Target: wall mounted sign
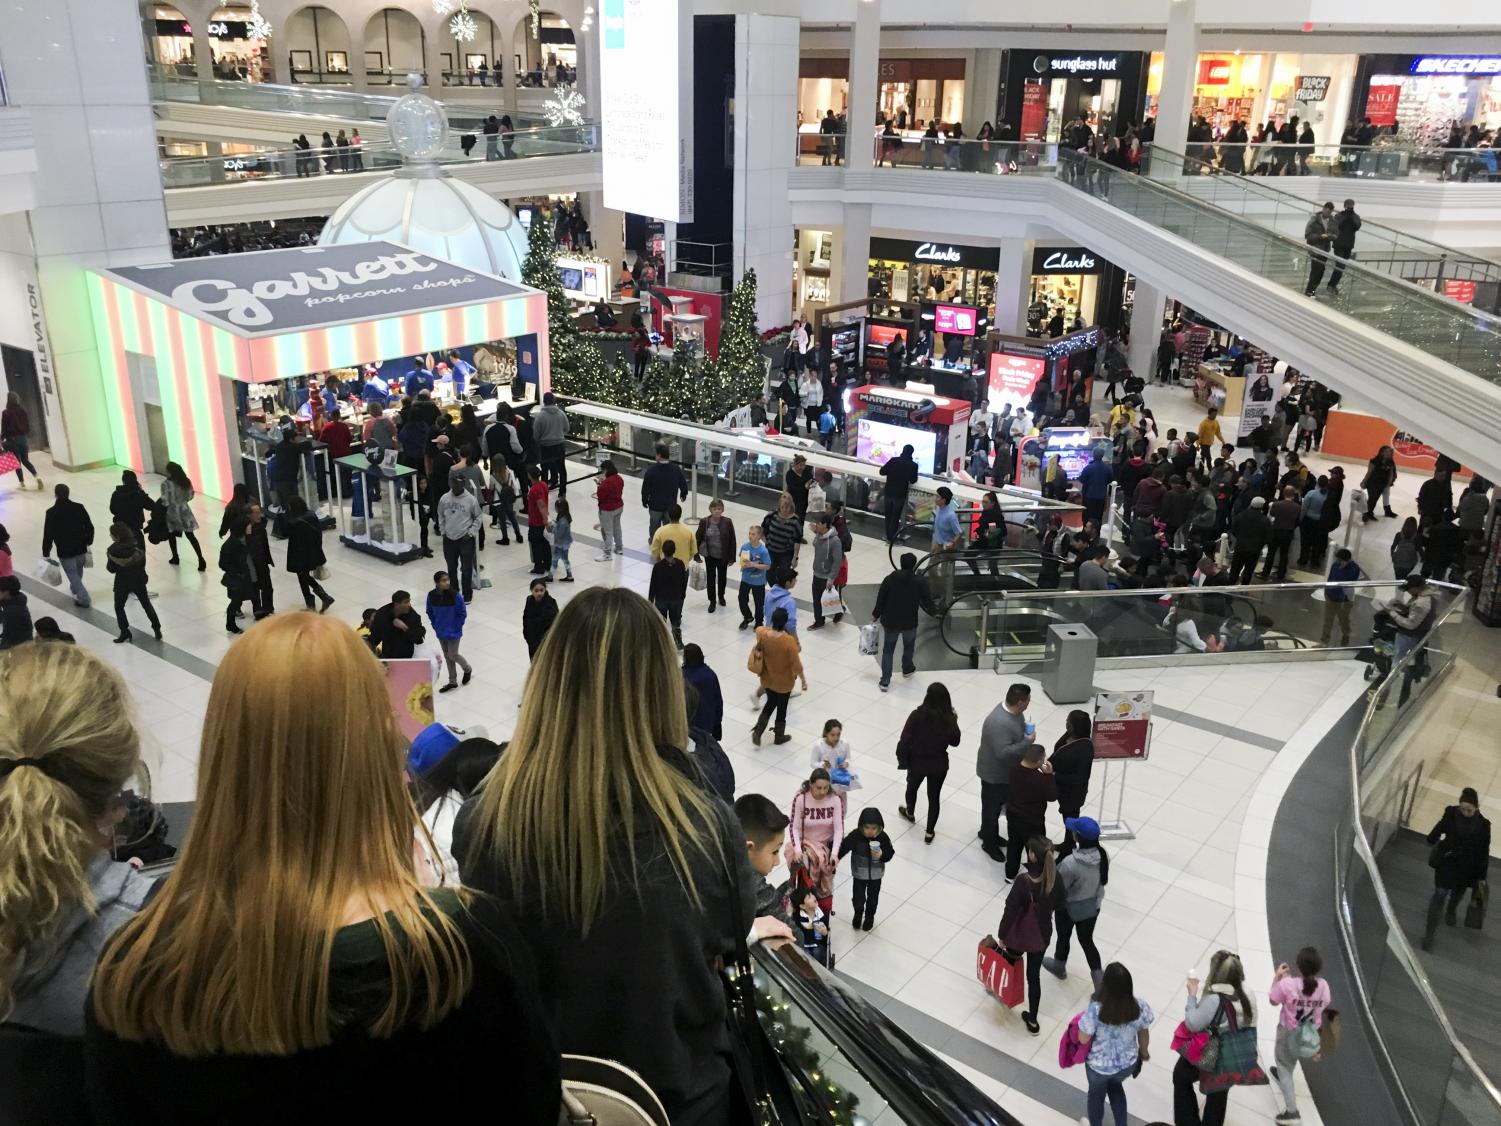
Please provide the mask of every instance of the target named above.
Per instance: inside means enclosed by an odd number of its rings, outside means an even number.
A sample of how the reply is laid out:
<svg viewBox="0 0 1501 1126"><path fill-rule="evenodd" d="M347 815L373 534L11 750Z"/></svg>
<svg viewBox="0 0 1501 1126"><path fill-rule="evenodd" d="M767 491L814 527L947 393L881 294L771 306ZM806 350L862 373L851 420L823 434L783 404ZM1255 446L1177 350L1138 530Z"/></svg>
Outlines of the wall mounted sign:
<svg viewBox="0 0 1501 1126"><path fill-rule="evenodd" d="M1198 86L1229 86L1235 65L1228 59L1212 58L1199 60Z"/></svg>
<svg viewBox="0 0 1501 1126"><path fill-rule="evenodd" d="M219 39L245 39L249 38L247 21L226 21L212 20L206 25L209 37ZM154 21L156 35L166 37L192 37L192 26L187 21L168 19L158 19Z"/></svg>
<svg viewBox="0 0 1501 1126"><path fill-rule="evenodd" d="M1381 127L1395 124L1402 86L1402 79L1374 77L1367 95L1365 107L1365 115L1373 125Z"/></svg>
<svg viewBox="0 0 1501 1126"><path fill-rule="evenodd" d="M870 241L870 258L898 262L933 264L995 271L999 264L999 248L980 248L929 241L920 242L889 238L873 237Z"/></svg>
<svg viewBox="0 0 1501 1126"><path fill-rule="evenodd" d="M1103 269L1104 263L1098 256L1081 247L1048 247L1040 246L1034 248L1032 274L1037 275L1059 274L1068 275L1099 274Z"/></svg>
<svg viewBox="0 0 1501 1126"><path fill-rule="evenodd" d="M1491 76L1501 74L1501 56L1424 56L1413 58L1409 72L1416 75L1470 75Z"/></svg>
<svg viewBox="0 0 1501 1126"><path fill-rule="evenodd" d="M1040 54L1033 59L1032 68L1035 73L1041 76L1116 74L1120 71L1122 56L1118 53L1082 53L1073 55L1051 56Z"/></svg>
<svg viewBox="0 0 1501 1126"><path fill-rule="evenodd" d="M1322 75L1301 75L1298 80L1294 93L1295 100L1302 102L1320 102L1326 99L1332 76Z"/></svg>

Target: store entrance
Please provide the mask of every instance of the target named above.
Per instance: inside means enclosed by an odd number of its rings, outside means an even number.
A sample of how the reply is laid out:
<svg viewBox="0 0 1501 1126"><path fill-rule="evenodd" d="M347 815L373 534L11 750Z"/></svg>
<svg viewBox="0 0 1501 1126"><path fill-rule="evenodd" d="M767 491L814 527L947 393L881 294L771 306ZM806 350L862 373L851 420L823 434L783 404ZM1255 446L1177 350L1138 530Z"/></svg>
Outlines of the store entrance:
<svg viewBox="0 0 1501 1126"><path fill-rule="evenodd" d="M0 345L0 361L3 365L7 389L16 394L31 423L30 450L50 451L50 446L47 433L46 416L33 353L27 350L7 345Z"/></svg>
<svg viewBox="0 0 1501 1126"><path fill-rule="evenodd" d="M1052 79L1049 100L1049 120L1048 141L1064 140L1063 134L1075 117L1081 117L1098 136L1112 136L1120 84L1118 80L1074 77Z"/></svg>

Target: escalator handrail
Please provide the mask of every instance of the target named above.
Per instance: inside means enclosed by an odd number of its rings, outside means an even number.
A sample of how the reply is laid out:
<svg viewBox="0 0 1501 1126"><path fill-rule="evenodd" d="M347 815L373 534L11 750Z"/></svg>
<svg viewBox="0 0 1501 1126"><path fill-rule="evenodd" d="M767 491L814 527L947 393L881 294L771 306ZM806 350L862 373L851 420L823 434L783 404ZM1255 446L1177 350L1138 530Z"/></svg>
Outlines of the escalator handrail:
<svg viewBox="0 0 1501 1126"><path fill-rule="evenodd" d="M1153 143L1147 147L1151 153L1159 152L1178 161L1185 167L1193 165L1212 170L1213 177L1221 181L1232 181L1249 195L1257 195L1264 198L1277 197L1306 214L1313 201L1280 188L1260 182L1267 177L1253 177L1240 173L1225 172L1207 161ZM1501 263L1475 254L1433 242L1377 222L1362 219L1361 230L1381 232L1390 236L1394 246L1403 241L1419 245L1424 252L1451 265L1474 264L1485 269L1487 275L1484 280L1494 280L1501 275Z"/></svg>
<svg viewBox="0 0 1501 1126"><path fill-rule="evenodd" d="M907 1126L1022 1126L1017 1120L837 976L807 957L794 943L758 943L751 948L755 967L795 1000L796 1008L849 1059L886 1103Z"/></svg>
<svg viewBox="0 0 1501 1126"><path fill-rule="evenodd" d="M1096 158L1066 150L1059 150L1059 170L1071 165L1084 168L1103 177L1131 178L1129 182L1251 231L1257 236L1280 244L1296 254L1320 253L1330 261L1334 257L1328 252L1315 252L1306 244L1246 218L1163 181L1127 171ZM1446 317L1458 316L1476 322L1489 333L1501 335L1501 317L1472 306L1463 306L1435 292L1376 269L1354 257L1339 260L1346 273L1357 272L1376 286L1406 297L1421 305L1442 309ZM1095 196L1086 185L1077 189L1126 215L1130 213L1115 206L1108 197ZM1085 184L1085 180L1060 180L1072 186ZM1181 238L1170 230L1159 227L1163 234ZM1486 378L1478 373L1470 372L1478 378Z"/></svg>

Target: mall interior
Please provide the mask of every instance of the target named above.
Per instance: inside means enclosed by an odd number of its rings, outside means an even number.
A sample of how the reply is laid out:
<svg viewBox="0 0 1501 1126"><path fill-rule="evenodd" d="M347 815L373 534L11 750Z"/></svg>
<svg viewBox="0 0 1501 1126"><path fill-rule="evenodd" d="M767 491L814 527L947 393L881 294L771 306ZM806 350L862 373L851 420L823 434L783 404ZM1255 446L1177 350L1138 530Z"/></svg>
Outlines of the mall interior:
<svg viewBox="0 0 1501 1126"><path fill-rule="evenodd" d="M1501 1126L1496 921L1487 919L1492 798L1501 807L1501 186L1501 28L1492 4L1061 0L1044 11L966 0L15 0L0 35L0 1124L392 1121L493 1076L510 1123L703 1124Z"/></svg>

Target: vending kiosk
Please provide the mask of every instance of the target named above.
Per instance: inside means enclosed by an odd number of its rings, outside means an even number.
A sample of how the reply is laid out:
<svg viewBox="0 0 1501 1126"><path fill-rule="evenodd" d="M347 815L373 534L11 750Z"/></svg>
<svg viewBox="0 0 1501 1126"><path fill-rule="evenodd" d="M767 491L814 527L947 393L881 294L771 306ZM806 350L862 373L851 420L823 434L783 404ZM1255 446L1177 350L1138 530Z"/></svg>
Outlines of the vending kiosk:
<svg viewBox="0 0 1501 1126"><path fill-rule="evenodd" d="M968 424L972 408L970 402L911 390L872 385L853 388L850 394L850 409L846 432L852 439L854 447L848 451L862 460L878 465L901 453L903 445L913 445L915 462L923 473L948 474L962 469L966 455Z"/></svg>
<svg viewBox="0 0 1501 1126"><path fill-rule="evenodd" d="M1004 404L1025 408L1040 381L1046 380L1050 389L1064 391L1072 367L1092 371L1093 365L1079 362L1080 354L1098 348L1104 338L1101 328L1093 327L1049 339L992 334L988 370L988 397L992 411Z"/></svg>

